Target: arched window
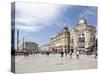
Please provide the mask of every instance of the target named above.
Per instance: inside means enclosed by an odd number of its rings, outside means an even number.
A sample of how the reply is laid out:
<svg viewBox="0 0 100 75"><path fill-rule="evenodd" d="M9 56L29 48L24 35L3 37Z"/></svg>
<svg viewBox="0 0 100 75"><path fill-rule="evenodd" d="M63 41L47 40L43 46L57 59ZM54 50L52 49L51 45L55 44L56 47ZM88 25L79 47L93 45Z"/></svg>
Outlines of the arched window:
<svg viewBox="0 0 100 75"><path fill-rule="evenodd" d="M81 33L77 36L81 37L84 37L84 33Z"/></svg>
<svg viewBox="0 0 100 75"><path fill-rule="evenodd" d="M82 36L84 36L84 33L82 33Z"/></svg>
<svg viewBox="0 0 100 75"><path fill-rule="evenodd" d="M84 33L80 32L82 33L79 34L78 43L85 43L85 40Z"/></svg>
<svg viewBox="0 0 100 75"><path fill-rule="evenodd" d="M95 35L93 38L93 42L95 42Z"/></svg>

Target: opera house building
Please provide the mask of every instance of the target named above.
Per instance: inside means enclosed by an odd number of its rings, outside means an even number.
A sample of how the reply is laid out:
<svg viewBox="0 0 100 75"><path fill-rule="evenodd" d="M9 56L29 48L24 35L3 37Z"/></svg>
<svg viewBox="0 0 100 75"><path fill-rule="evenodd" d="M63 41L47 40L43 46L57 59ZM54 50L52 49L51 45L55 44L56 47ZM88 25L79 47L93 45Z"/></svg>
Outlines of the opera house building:
<svg viewBox="0 0 100 75"><path fill-rule="evenodd" d="M48 45L49 50L52 50L58 52L62 51L64 52L68 52L73 51L71 52L76 52L77 50L81 52L79 53L87 52L85 51L90 51L94 52L96 49L96 42L97 44L96 39L96 29L93 25L89 25L86 20L82 15L77 23L76 21L76 25L72 28L70 30L67 26L67 24L62 25L63 27L60 32L59 31L57 35L56 33L56 36L50 38L50 43Z"/></svg>

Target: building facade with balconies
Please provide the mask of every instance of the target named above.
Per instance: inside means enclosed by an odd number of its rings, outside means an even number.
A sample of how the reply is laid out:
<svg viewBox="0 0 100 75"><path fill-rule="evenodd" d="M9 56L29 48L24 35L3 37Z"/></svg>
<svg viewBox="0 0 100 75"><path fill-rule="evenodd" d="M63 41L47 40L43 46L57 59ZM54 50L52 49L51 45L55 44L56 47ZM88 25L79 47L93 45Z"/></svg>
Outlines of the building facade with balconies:
<svg viewBox="0 0 100 75"><path fill-rule="evenodd" d="M71 52L76 52L77 50L81 52L89 51L93 51L95 50L96 40L96 29L93 25L89 25L84 17L83 16L79 19L78 23L73 27L75 28L69 29L68 28L66 24L63 25L63 29L56 35L57 36L51 37L49 45L49 50L58 51L58 52L62 51L64 52L68 52L73 51Z"/></svg>

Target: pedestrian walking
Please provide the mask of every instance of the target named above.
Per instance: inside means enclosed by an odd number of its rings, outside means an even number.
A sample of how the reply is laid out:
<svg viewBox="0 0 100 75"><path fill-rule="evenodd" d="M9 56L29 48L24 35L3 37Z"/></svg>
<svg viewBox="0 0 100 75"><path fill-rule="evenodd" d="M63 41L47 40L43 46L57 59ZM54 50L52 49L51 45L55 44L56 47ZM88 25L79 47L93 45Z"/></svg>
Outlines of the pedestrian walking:
<svg viewBox="0 0 100 75"><path fill-rule="evenodd" d="M95 54L95 60L97 57L97 51Z"/></svg>
<svg viewBox="0 0 100 75"><path fill-rule="evenodd" d="M65 52L61 51L61 57L63 57L64 53Z"/></svg>
<svg viewBox="0 0 100 75"><path fill-rule="evenodd" d="M77 51L76 54L76 59L79 59L79 51Z"/></svg>
<svg viewBox="0 0 100 75"><path fill-rule="evenodd" d="M69 54L70 58L71 60L72 58L72 54L71 50Z"/></svg>
<svg viewBox="0 0 100 75"><path fill-rule="evenodd" d="M49 56L50 52L47 52L47 56Z"/></svg>

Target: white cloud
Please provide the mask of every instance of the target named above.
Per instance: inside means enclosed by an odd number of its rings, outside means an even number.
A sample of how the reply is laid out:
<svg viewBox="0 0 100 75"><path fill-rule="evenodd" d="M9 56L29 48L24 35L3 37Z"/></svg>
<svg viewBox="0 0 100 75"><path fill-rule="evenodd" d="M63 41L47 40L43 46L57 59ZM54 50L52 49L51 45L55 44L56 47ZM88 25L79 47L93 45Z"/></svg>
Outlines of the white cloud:
<svg viewBox="0 0 100 75"><path fill-rule="evenodd" d="M22 26L24 25L20 26L22 25L18 26L20 25L16 26L17 29L23 30L29 32L33 31L34 32L35 32L41 29L43 27L35 26L36 25L32 26Z"/></svg>
<svg viewBox="0 0 100 75"><path fill-rule="evenodd" d="M38 31L44 27L50 24L48 23L53 20L53 18L57 16L57 14L59 11L61 7L61 6L49 4L40 4L28 2L29 3L25 2L16 2L16 7L15 5L16 9L16 13L15 16L16 16L15 20L16 28L26 31L34 31L32 32L37 31Z"/></svg>

